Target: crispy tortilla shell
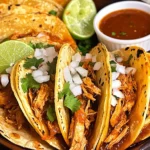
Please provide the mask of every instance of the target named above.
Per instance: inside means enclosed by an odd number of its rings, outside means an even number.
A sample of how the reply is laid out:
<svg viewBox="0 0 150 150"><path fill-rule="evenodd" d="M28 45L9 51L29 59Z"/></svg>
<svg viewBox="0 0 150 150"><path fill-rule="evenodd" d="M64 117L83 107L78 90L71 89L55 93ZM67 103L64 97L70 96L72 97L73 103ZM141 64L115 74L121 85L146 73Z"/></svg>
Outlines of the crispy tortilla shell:
<svg viewBox="0 0 150 150"><path fill-rule="evenodd" d="M27 14L25 15L10 15L6 17L1 18L0 31L0 41L2 41L9 38L10 39L16 39L30 36L31 37L37 37L38 34L42 32L48 36L50 41L61 44L68 43L74 48L76 48L76 46L75 42L71 36L65 25L58 17L54 16L49 16L45 14Z"/></svg>
<svg viewBox="0 0 150 150"><path fill-rule="evenodd" d="M114 145L112 149L121 150L128 148L136 139L140 133L143 127L145 122L146 116L148 110L149 100L149 95L150 95L148 91L149 91L150 87L148 83L149 79L149 65L148 60L146 56L146 52L141 48L134 46L130 46L132 47L126 47L125 49L117 50L119 51L115 51L112 53L118 55L123 58L124 61L127 61L132 54L132 56L129 65L130 66L136 68L136 72L134 76L135 79L137 84L138 89L137 90L137 97L136 102L132 110L131 111L128 124L130 129L128 133L118 144ZM111 104L111 98L109 98L108 101L108 110L110 110ZM96 149L100 149L101 143L100 141ZM107 125L109 124L109 120L105 120L105 125ZM112 82L111 79L110 82Z"/></svg>

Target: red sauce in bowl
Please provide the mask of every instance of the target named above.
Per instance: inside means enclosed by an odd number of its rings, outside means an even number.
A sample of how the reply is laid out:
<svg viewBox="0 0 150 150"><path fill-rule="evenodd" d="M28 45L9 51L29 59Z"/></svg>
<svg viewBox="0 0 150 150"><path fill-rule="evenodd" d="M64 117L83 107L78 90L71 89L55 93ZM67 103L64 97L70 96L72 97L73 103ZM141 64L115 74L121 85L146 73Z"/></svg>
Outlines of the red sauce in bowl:
<svg viewBox="0 0 150 150"><path fill-rule="evenodd" d="M125 9L123 10L115 11L107 15L100 21L99 25L99 29L106 35L113 38L120 39L128 40L133 39L137 39L146 36L150 34L150 14L147 13L143 11L135 9Z"/></svg>

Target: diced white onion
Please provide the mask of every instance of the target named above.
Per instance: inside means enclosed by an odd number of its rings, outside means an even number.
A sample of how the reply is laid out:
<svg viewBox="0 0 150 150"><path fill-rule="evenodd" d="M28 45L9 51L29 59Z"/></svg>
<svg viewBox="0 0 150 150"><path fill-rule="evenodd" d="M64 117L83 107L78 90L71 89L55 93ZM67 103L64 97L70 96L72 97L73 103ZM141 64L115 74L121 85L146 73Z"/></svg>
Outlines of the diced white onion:
<svg viewBox="0 0 150 150"><path fill-rule="evenodd" d="M74 96L77 96L82 94L82 90L80 85L79 85L75 86L75 87L71 89L71 93L72 92Z"/></svg>
<svg viewBox="0 0 150 150"><path fill-rule="evenodd" d="M112 79L113 81L117 79L119 77L120 73L118 72L112 72Z"/></svg>
<svg viewBox="0 0 150 150"><path fill-rule="evenodd" d="M123 61L123 58L121 57L117 57L116 60L118 63L119 63Z"/></svg>
<svg viewBox="0 0 150 150"><path fill-rule="evenodd" d="M34 69L38 69L34 66L31 66L31 69L36 70Z"/></svg>
<svg viewBox="0 0 150 150"><path fill-rule="evenodd" d="M69 69L72 75L74 75L76 72L75 68L74 68L70 66L69 65Z"/></svg>
<svg viewBox="0 0 150 150"><path fill-rule="evenodd" d="M40 70L44 72L44 71L48 71L49 70L49 66L46 64L44 64L37 69Z"/></svg>
<svg viewBox="0 0 150 150"><path fill-rule="evenodd" d="M68 66L64 68L64 78L66 82L68 82L72 83L72 77Z"/></svg>
<svg viewBox="0 0 150 150"><path fill-rule="evenodd" d="M131 72L133 74L135 74L136 70L135 68L131 67L127 67L125 71L126 75L127 74Z"/></svg>
<svg viewBox="0 0 150 150"><path fill-rule="evenodd" d="M114 54L110 53L109 52L110 60L110 61L112 60L116 61L115 60Z"/></svg>
<svg viewBox="0 0 150 150"><path fill-rule="evenodd" d="M45 34L41 32L41 33L38 34L37 37L38 38L44 37L45 35Z"/></svg>
<svg viewBox="0 0 150 150"><path fill-rule="evenodd" d="M119 80L115 80L113 81L112 82L112 89L120 88L121 86L121 81Z"/></svg>
<svg viewBox="0 0 150 150"><path fill-rule="evenodd" d="M40 70L36 70L32 72L32 76L35 78L39 76L42 76L43 74L44 73Z"/></svg>
<svg viewBox="0 0 150 150"><path fill-rule="evenodd" d="M117 96L119 98L124 98L124 94L120 91L117 89L113 89L113 95Z"/></svg>
<svg viewBox="0 0 150 150"><path fill-rule="evenodd" d="M99 70L102 66L102 62L96 62L94 65L93 70Z"/></svg>
<svg viewBox="0 0 150 150"><path fill-rule="evenodd" d="M44 74L42 75L48 75L48 72L46 71L42 73Z"/></svg>
<svg viewBox="0 0 150 150"><path fill-rule="evenodd" d="M34 54L34 55L36 58L42 56L43 56L43 50L45 49L40 49L36 48Z"/></svg>
<svg viewBox="0 0 150 150"><path fill-rule="evenodd" d="M9 79L8 74L1 74L1 83L3 87L6 87L9 82Z"/></svg>
<svg viewBox="0 0 150 150"><path fill-rule="evenodd" d="M82 58L80 53L79 52L77 53L76 54L72 56L72 60L75 61L81 62L81 58Z"/></svg>
<svg viewBox="0 0 150 150"><path fill-rule="evenodd" d="M122 74L125 74L125 66L118 64L116 64L116 71Z"/></svg>
<svg viewBox="0 0 150 150"><path fill-rule="evenodd" d="M6 73L9 73L10 75L12 68L12 66L10 66L10 67L6 69Z"/></svg>
<svg viewBox="0 0 150 150"><path fill-rule="evenodd" d="M54 58L59 54L56 52L54 47L49 47L45 49L44 54L46 56L52 56Z"/></svg>
<svg viewBox="0 0 150 150"><path fill-rule="evenodd" d="M111 105L115 107L117 103L117 101L116 96L115 98L112 94L111 101Z"/></svg>
<svg viewBox="0 0 150 150"><path fill-rule="evenodd" d="M79 75L76 73L75 76L74 74L72 78L75 84L82 84L82 81Z"/></svg>
<svg viewBox="0 0 150 150"><path fill-rule="evenodd" d="M93 56L92 57L92 62L96 62L96 55L95 55Z"/></svg>
<svg viewBox="0 0 150 150"><path fill-rule="evenodd" d="M79 65L79 61L72 61L70 64L71 67L74 68L78 67Z"/></svg>
<svg viewBox="0 0 150 150"><path fill-rule="evenodd" d="M90 59L91 60L92 59L92 55L90 53L86 53L85 58L86 59Z"/></svg>
<svg viewBox="0 0 150 150"><path fill-rule="evenodd" d="M41 83L46 82L50 80L50 75L46 75L42 76L38 76L33 79L39 83Z"/></svg>
<svg viewBox="0 0 150 150"><path fill-rule="evenodd" d="M82 77L87 77L88 73L88 70L87 70L82 67L77 67L76 70Z"/></svg>
<svg viewBox="0 0 150 150"><path fill-rule="evenodd" d="M72 82L72 84L71 82L69 87L71 91L75 86L78 86Z"/></svg>

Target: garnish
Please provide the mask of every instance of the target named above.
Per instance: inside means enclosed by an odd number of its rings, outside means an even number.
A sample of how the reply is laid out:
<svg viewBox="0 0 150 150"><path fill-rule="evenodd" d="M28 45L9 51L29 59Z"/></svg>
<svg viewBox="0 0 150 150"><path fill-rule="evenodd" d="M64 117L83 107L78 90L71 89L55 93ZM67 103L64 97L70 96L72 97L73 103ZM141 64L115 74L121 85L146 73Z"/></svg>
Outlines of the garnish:
<svg viewBox="0 0 150 150"><path fill-rule="evenodd" d="M56 116L55 109L54 105L50 105L48 109L47 110L47 114L46 112L48 120L50 120L52 122L56 120Z"/></svg>
<svg viewBox="0 0 150 150"><path fill-rule="evenodd" d="M40 48L44 48L53 47L54 45L47 44L39 43L34 43L30 42L29 44L33 49Z"/></svg>
<svg viewBox="0 0 150 150"><path fill-rule="evenodd" d="M64 87L62 91L62 92L59 93L58 96L60 98L64 97L64 106L65 106L71 110L72 112L76 112L79 108L81 104L79 100L73 95L69 88L69 82L66 82L64 85Z"/></svg>
<svg viewBox="0 0 150 150"><path fill-rule="evenodd" d="M30 73L26 75L26 77L21 79L21 86L24 93L26 93L27 92L29 88L38 89L40 88L40 83L36 82L33 77L31 73Z"/></svg>
<svg viewBox="0 0 150 150"><path fill-rule="evenodd" d="M54 74L56 73L56 69L57 57L55 57L51 63L49 61L47 64L49 67L49 73L48 71L49 75Z"/></svg>
<svg viewBox="0 0 150 150"><path fill-rule="evenodd" d="M116 72L116 62L113 60L110 61L111 68L111 72Z"/></svg>
<svg viewBox="0 0 150 150"><path fill-rule="evenodd" d="M112 32L112 34L111 32L112 36L116 36L116 32Z"/></svg>
<svg viewBox="0 0 150 150"><path fill-rule="evenodd" d="M40 58L41 59L38 59L35 57L31 58L26 58L26 62L24 63L23 67L27 69L32 68L30 67L35 66L37 69L41 63L44 62L44 59Z"/></svg>
<svg viewBox="0 0 150 150"><path fill-rule="evenodd" d="M51 12L50 10L48 14L56 16L57 14L58 13L54 10L51 10Z"/></svg>
<svg viewBox="0 0 150 150"><path fill-rule="evenodd" d="M85 39L87 40L83 40L79 41L78 46L79 49L82 53L84 55L89 52L89 50L93 47L93 43L92 39Z"/></svg>
<svg viewBox="0 0 150 150"><path fill-rule="evenodd" d="M120 32L120 35L124 36L128 33L125 32Z"/></svg>

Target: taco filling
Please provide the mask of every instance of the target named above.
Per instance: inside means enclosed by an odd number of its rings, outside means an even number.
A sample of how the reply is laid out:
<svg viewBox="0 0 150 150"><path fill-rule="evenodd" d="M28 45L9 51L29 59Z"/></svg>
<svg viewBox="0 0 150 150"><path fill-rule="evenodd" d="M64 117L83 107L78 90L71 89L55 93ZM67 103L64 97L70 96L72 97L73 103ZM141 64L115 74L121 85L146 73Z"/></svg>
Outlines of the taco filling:
<svg viewBox="0 0 150 150"><path fill-rule="evenodd" d="M96 119L97 110L96 103L97 103L96 98L101 95L101 90L97 87L96 82L96 76L95 74L97 70L99 70L102 65L101 62L96 62L96 56L93 56L89 53L85 54L87 55L82 57L80 53L77 53L72 56L72 60L69 65L65 67L63 71L64 72L64 76L65 82L63 90L59 93L59 99L64 98L64 106L70 109L71 113L71 118L68 137L71 149L72 150L84 149L86 147L88 140L89 136L90 136L92 131L93 125Z"/></svg>
<svg viewBox="0 0 150 150"><path fill-rule="evenodd" d="M132 67L128 67L128 64L130 60L130 57L127 62L123 62L123 58L120 57L112 54L113 58L110 62L112 74L112 89L111 108L109 124L108 134L105 140L104 141L106 147L104 148L107 149L111 149L113 146L121 141L121 139L127 135L130 129L129 124L128 126L129 117L131 113L132 107L133 109L135 102L136 104L136 99L137 85L134 76L136 69Z"/></svg>

